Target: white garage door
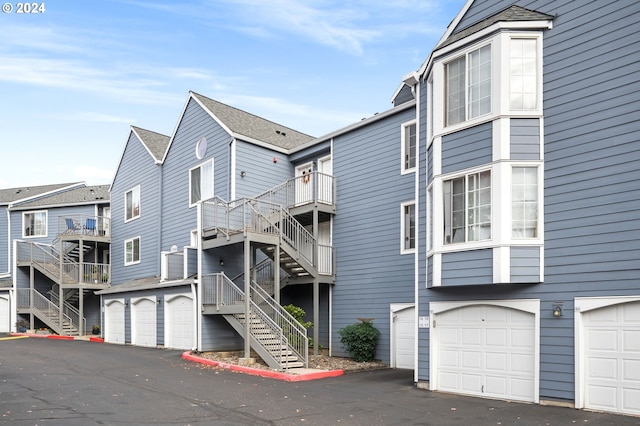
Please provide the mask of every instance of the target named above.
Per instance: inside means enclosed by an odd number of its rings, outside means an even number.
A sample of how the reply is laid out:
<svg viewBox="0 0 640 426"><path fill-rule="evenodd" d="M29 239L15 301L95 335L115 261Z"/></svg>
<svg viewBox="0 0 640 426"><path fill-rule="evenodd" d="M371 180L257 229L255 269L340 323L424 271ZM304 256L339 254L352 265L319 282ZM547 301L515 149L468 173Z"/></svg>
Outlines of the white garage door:
<svg viewBox="0 0 640 426"><path fill-rule="evenodd" d="M193 308L193 300L191 296L187 294L184 294L165 299L165 346L169 348L180 349L191 349L194 345L195 330L193 317L194 313Z"/></svg>
<svg viewBox="0 0 640 426"><path fill-rule="evenodd" d="M487 397L535 402L535 316L531 313L500 306L486 305L473 305L450 310L437 314L434 318L434 327L432 331L437 349L435 372L437 390Z"/></svg>
<svg viewBox="0 0 640 426"><path fill-rule="evenodd" d="M146 298L132 299L131 306L131 334L132 345L151 347L157 347L156 318L156 306L155 297L150 299Z"/></svg>
<svg viewBox="0 0 640 426"><path fill-rule="evenodd" d="M10 306L9 297L1 294L0 299L0 332L10 332Z"/></svg>
<svg viewBox="0 0 640 426"><path fill-rule="evenodd" d="M615 305L587 312L583 314L584 362L585 381L584 392L584 402L585 408L628 414L640 415L640 301Z"/></svg>
<svg viewBox="0 0 640 426"><path fill-rule="evenodd" d="M106 301L105 312L105 341L109 343L121 344L125 344L125 311L124 302L121 300Z"/></svg>
<svg viewBox="0 0 640 426"><path fill-rule="evenodd" d="M392 344L393 356L393 367L404 369L414 369L415 345L415 307L407 308L395 311L392 318L393 324L393 340Z"/></svg>

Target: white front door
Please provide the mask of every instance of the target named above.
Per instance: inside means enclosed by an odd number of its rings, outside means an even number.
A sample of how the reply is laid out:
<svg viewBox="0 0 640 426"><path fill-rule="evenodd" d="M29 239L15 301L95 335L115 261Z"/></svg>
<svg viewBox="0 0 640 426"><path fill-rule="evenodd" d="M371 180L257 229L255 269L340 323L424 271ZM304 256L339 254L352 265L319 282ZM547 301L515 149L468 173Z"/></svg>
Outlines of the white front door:
<svg viewBox="0 0 640 426"><path fill-rule="evenodd" d="M105 207L103 210L102 228L103 234L103 235L108 236L110 236L110 220L111 216L110 207Z"/></svg>
<svg viewBox="0 0 640 426"><path fill-rule="evenodd" d="M295 172L296 179L295 182L295 204L299 205L312 202L314 198L314 194L313 187L314 189L313 174L313 163L308 163L296 167Z"/></svg>
<svg viewBox="0 0 640 426"><path fill-rule="evenodd" d="M391 358L393 367L401 369L414 369L415 347L415 308L412 306L397 306L391 305L392 317L392 340L391 344L392 350Z"/></svg>
<svg viewBox="0 0 640 426"><path fill-rule="evenodd" d="M134 345L150 347L157 347L156 328L156 306L155 297L150 298L144 298L132 299L131 306L131 343Z"/></svg>
<svg viewBox="0 0 640 426"><path fill-rule="evenodd" d="M582 390L584 397L584 408L633 415L640 415L640 301L617 304L589 311L582 314L583 329L578 331L582 333L582 359L584 379Z"/></svg>
<svg viewBox="0 0 640 426"><path fill-rule="evenodd" d="M165 347L176 349L192 349L195 345L194 307L192 296L185 293L165 299Z"/></svg>
<svg viewBox="0 0 640 426"><path fill-rule="evenodd" d="M109 343L121 344L125 344L125 308L123 300L112 300L110 301L106 301L105 308L105 341Z"/></svg>
<svg viewBox="0 0 640 426"><path fill-rule="evenodd" d="M536 347L535 317L532 313L503 306L484 304L478 304L451 309L434 315L431 333L432 345L436 347L435 378L435 389L445 391L470 395L523 401L536 402L536 385L535 381Z"/></svg>

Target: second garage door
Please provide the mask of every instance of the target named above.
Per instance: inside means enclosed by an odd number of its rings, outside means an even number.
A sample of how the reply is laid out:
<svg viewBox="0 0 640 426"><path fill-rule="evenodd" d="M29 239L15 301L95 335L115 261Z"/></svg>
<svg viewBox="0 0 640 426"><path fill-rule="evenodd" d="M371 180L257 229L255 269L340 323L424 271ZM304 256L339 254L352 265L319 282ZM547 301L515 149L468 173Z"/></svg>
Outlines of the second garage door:
<svg viewBox="0 0 640 426"><path fill-rule="evenodd" d="M480 396L523 401L536 402L535 369L535 317L532 313L506 307L480 304L451 309L435 315L432 333L436 350L435 376L437 390Z"/></svg>
<svg viewBox="0 0 640 426"><path fill-rule="evenodd" d="M195 340L194 339L195 333L193 299L189 294L181 294L170 298L168 296L165 303L165 345L167 348L180 349L190 349L194 347Z"/></svg>
<svg viewBox="0 0 640 426"><path fill-rule="evenodd" d="M124 301L117 299L119 300L111 300L105 301L105 341L109 343L121 344L125 344L125 308Z"/></svg>
<svg viewBox="0 0 640 426"><path fill-rule="evenodd" d="M640 415L640 301L604 307L583 314L583 335L584 343L582 357L584 364L584 404L586 408L626 414Z"/></svg>
<svg viewBox="0 0 640 426"><path fill-rule="evenodd" d="M156 347L157 343L156 316L157 318L155 297L153 298L146 298L132 299L131 306L131 330L132 344L139 346Z"/></svg>

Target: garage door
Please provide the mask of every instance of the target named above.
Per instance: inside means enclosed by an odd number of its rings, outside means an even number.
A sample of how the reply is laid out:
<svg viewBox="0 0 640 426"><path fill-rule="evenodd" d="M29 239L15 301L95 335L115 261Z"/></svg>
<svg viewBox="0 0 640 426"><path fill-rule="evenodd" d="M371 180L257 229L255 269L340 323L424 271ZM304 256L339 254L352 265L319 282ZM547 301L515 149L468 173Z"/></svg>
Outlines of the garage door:
<svg viewBox="0 0 640 426"><path fill-rule="evenodd" d="M533 402L536 398L535 385L535 316L531 313L501 306L485 305L472 305L445 311L435 316L432 333L435 339L436 355L436 385L439 390L478 396Z"/></svg>
<svg viewBox="0 0 640 426"><path fill-rule="evenodd" d="M640 301L615 305L583 313L584 365L585 382L584 389L584 402L585 408L635 415L640 415Z"/></svg>
<svg viewBox="0 0 640 426"><path fill-rule="evenodd" d="M0 295L0 332L10 332L10 308L9 297L4 295Z"/></svg>
<svg viewBox="0 0 640 426"><path fill-rule="evenodd" d="M146 298L132 299L131 306L131 322L132 344L138 346L157 347L156 316L156 306L155 297L150 299Z"/></svg>
<svg viewBox="0 0 640 426"><path fill-rule="evenodd" d="M415 308L410 307L403 309L394 311L392 315L393 327L393 340L392 344L393 356L393 367L403 369L414 369L415 343Z"/></svg>
<svg viewBox="0 0 640 426"><path fill-rule="evenodd" d="M165 346L169 348L180 349L190 349L194 347L194 342L195 330L193 317L194 313L193 308L193 300L191 296L187 294L183 294L165 298Z"/></svg>
<svg viewBox="0 0 640 426"><path fill-rule="evenodd" d="M105 341L109 343L121 344L125 344L125 311L124 302L121 300L112 300L106 302L105 309Z"/></svg>

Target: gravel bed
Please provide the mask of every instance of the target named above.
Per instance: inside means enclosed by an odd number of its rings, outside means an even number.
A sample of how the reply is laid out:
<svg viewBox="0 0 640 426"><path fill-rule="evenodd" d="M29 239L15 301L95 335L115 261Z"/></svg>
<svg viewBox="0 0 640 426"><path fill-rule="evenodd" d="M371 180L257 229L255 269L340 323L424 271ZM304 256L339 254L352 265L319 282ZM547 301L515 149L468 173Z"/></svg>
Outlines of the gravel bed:
<svg viewBox="0 0 640 426"><path fill-rule="evenodd" d="M335 357L325 354L309 355L309 368L323 370L342 370L346 372L363 371L387 368L389 367L380 361L364 362L356 362L349 358L341 357ZM240 358L244 358L244 352L207 352L193 353L193 355L199 357L230 364L240 365ZM249 367L267 370L272 369L260 358L255 354L252 355L256 362Z"/></svg>

